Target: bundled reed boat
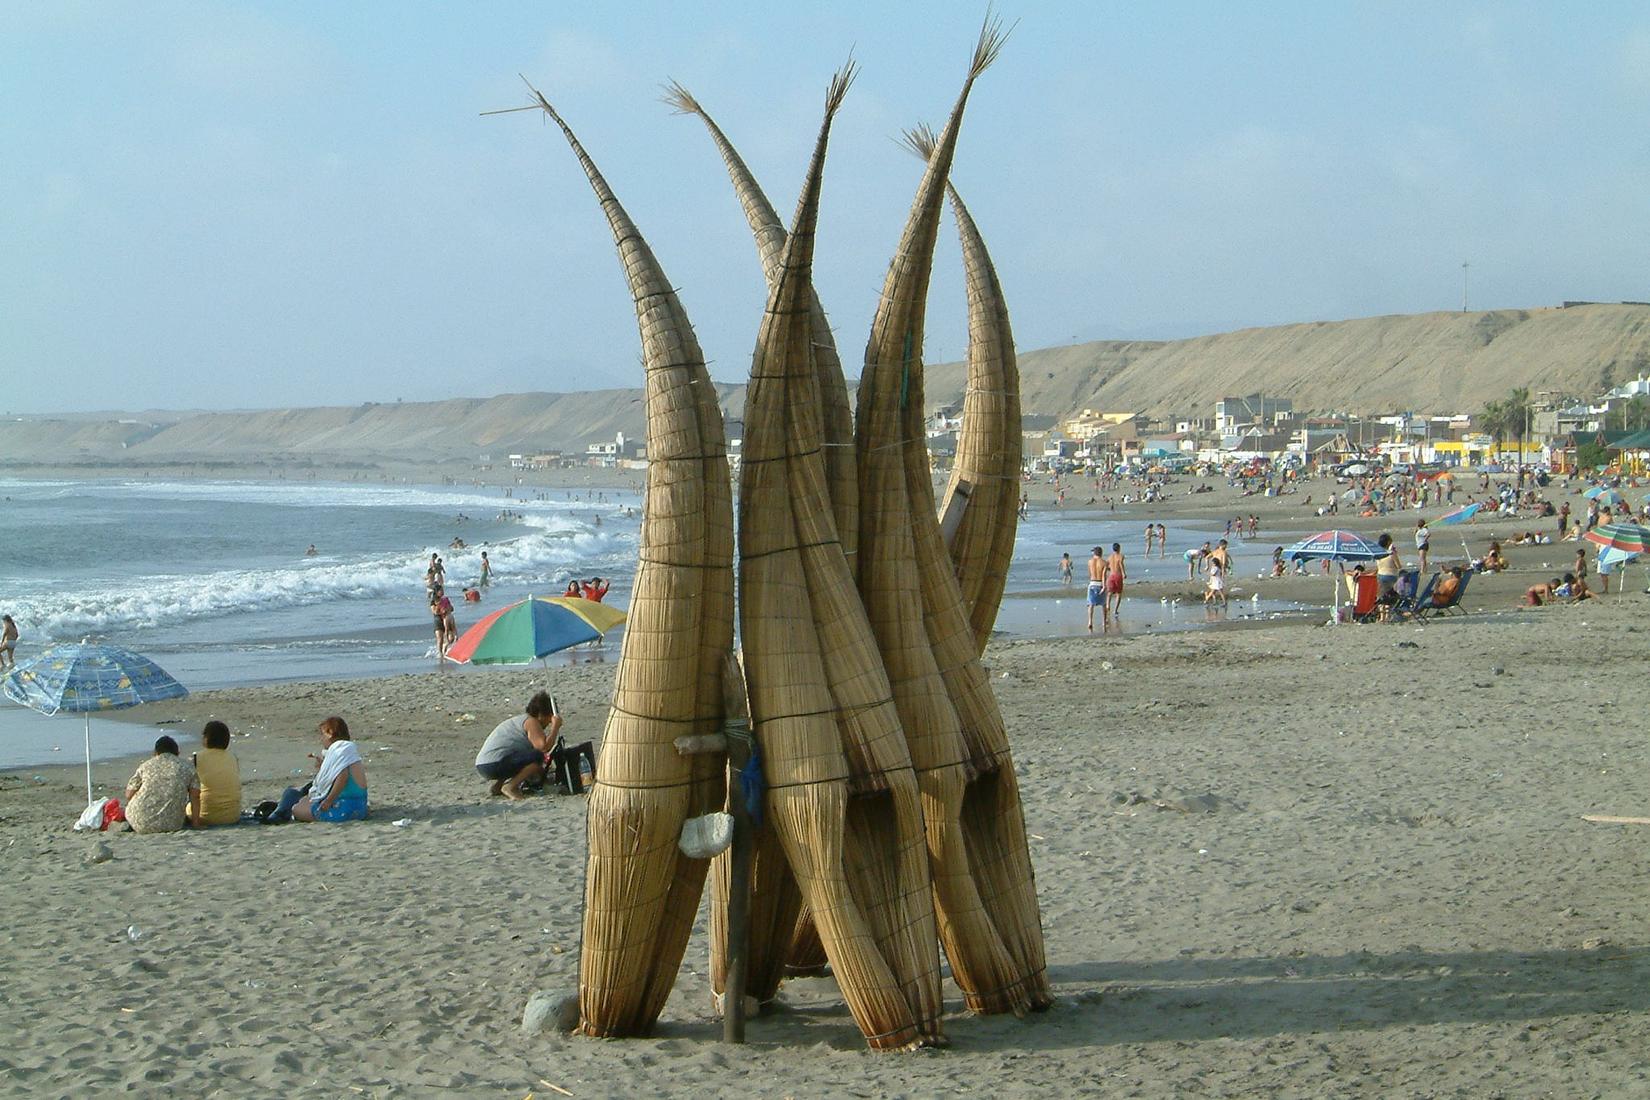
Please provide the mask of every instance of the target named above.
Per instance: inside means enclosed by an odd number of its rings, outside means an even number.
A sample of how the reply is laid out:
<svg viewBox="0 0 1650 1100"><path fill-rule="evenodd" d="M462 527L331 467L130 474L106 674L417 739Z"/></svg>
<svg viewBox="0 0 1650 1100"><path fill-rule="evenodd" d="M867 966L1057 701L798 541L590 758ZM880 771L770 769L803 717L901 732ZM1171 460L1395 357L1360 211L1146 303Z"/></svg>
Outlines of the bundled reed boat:
<svg viewBox="0 0 1650 1100"><path fill-rule="evenodd" d="M956 980L974 1012L1023 1012L1050 1004L1038 908L1004 724L978 658L978 649L936 515L923 429L922 350L926 296L944 191L969 90L1001 48L1000 27L989 23L980 36L966 82L927 163L901 242L889 269L866 351L856 426L861 492L860 590L887 669L921 787L940 934Z"/></svg>
<svg viewBox="0 0 1650 1100"><path fill-rule="evenodd" d="M1019 376L1006 300L984 239L957 190L948 180L946 187L960 236L965 275L968 325L967 381L953 470L939 508L940 523L978 650L982 656L1000 608L1017 532L1019 487L1023 454ZM905 134L906 145L925 163L931 158L938 139L928 127L920 126Z"/></svg>
<svg viewBox="0 0 1650 1100"><path fill-rule="evenodd" d="M581 1033L596 1036L644 1035L653 1027L675 980L701 897L709 860L688 857L677 846L685 822L721 808L725 795L724 758L710 754L681 755L674 745L679 736L713 734L722 724L722 673L732 645L733 600L731 487L722 417L690 320L646 242L568 125L535 88L534 102L559 127L583 168L610 226L635 304L642 345L649 454L637 573L587 821L589 851L579 993Z"/></svg>
<svg viewBox="0 0 1650 1100"><path fill-rule="evenodd" d="M942 1042L939 970L918 784L898 725L898 715L836 526L828 486L816 351L811 266L821 179L831 121L853 78L851 64L832 81L825 114L793 226L781 246L755 351L747 402L741 474L739 542L740 612L752 720L769 787L765 809L814 921L844 997L872 1049L897 1049Z"/></svg>

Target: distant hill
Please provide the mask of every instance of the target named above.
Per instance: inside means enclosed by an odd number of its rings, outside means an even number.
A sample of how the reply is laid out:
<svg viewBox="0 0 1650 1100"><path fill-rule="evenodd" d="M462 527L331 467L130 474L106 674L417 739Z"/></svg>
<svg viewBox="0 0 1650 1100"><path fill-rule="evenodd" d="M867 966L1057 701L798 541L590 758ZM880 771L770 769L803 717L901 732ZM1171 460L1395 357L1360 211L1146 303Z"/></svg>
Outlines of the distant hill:
<svg viewBox="0 0 1650 1100"><path fill-rule="evenodd" d="M1292 399L1299 410L1470 412L1517 386L1586 397L1650 371L1650 305L1598 305L1529 310L1403 315L1258 328L1174 341L1100 341L1019 353L1025 413L1063 416L1085 407L1109 410L1210 415L1219 397L1260 392ZM528 393L449 401L253 411L26 418L0 421L0 467L31 463L311 460L346 463L452 459L548 449L576 450L621 431L638 439L645 429L640 388L569 393ZM928 367L925 396L930 407L961 402L966 369L954 362ZM724 412L737 418L744 404L743 386L717 385Z"/></svg>
<svg viewBox="0 0 1650 1100"><path fill-rule="evenodd" d="M1299 410L1325 411L1450 413L1476 411L1518 385L1585 398L1650 371L1650 305L1582 305L1551 309L1402 315L1259 328L1162 343L1099 342L1019 353L1024 410L1063 415L1084 407L1166 414L1195 412L1210 416L1218 398L1259 392L1290 398ZM961 400L964 376L961 365L930 367L925 394L930 404Z"/></svg>

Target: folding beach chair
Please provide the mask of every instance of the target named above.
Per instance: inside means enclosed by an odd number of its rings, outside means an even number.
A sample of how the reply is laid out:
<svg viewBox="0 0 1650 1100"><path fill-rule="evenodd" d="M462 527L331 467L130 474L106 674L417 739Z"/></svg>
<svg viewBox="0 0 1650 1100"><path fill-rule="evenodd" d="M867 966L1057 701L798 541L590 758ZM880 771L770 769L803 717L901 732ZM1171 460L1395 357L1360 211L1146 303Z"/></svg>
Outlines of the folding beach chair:
<svg viewBox="0 0 1650 1100"><path fill-rule="evenodd" d="M1392 616L1397 619L1422 618L1431 603L1433 592L1439 580L1444 574L1440 571L1430 576L1419 592L1415 592L1412 587L1409 595L1402 595L1392 609Z"/></svg>
<svg viewBox="0 0 1650 1100"><path fill-rule="evenodd" d="M1358 576L1354 602L1351 612L1351 619L1355 622L1365 623L1375 621L1378 614L1379 578L1374 574L1367 573Z"/></svg>
<svg viewBox="0 0 1650 1100"><path fill-rule="evenodd" d="M1465 615L1465 610L1461 605L1462 599L1474 574L1469 571L1464 573L1454 594L1449 600L1442 604L1434 603L1419 609L1419 617L1428 617L1433 615L1454 613Z"/></svg>

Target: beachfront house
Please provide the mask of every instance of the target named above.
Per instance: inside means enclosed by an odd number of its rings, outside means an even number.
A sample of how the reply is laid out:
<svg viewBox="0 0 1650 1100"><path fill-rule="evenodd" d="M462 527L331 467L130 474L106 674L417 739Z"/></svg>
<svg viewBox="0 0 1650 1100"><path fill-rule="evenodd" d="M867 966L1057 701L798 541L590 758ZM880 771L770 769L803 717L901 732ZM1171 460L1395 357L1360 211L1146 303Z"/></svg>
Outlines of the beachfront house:
<svg viewBox="0 0 1650 1100"><path fill-rule="evenodd" d="M585 465L601 468L645 468L646 462L645 445L633 440L627 440L623 432L617 432L612 441L600 441L588 443L585 453Z"/></svg>
<svg viewBox="0 0 1650 1100"><path fill-rule="evenodd" d="M1234 436L1239 428L1254 425L1271 425L1281 418L1294 412L1291 399L1259 394L1222 397L1215 405L1215 428L1224 437Z"/></svg>

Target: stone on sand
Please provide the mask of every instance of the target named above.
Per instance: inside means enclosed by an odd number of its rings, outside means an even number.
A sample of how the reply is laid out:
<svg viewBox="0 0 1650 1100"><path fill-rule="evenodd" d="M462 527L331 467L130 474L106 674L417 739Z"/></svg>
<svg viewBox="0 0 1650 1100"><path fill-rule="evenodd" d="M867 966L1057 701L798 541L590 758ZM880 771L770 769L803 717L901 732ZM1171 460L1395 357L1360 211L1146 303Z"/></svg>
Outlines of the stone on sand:
<svg viewBox="0 0 1650 1100"><path fill-rule="evenodd" d="M579 1017L578 995L541 990L533 993L529 998L524 1011L521 1026L526 1035L536 1035L548 1030L569 1033L577 1026Z"/></svg>

